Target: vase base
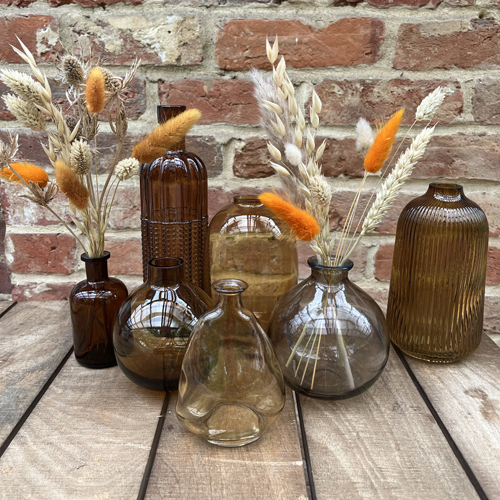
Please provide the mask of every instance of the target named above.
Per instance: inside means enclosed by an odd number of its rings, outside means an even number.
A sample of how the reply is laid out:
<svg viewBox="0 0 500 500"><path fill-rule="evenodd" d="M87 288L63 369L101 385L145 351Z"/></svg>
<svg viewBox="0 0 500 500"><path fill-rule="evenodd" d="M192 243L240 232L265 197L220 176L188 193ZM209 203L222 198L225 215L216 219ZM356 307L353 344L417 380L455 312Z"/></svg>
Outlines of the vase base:
<svg viewBox="0 0 500 500"><path fill-rule="evenodd" d="M95 369L102 369L109 368L114 366L118 366L116 360L110 361L103 363L87 363L81 360L80 360L75 356L76 361L82 366L86 368Z"/></svg>
<svg viewBox="0 0 500 500"><path fill-rule="evenodd" d="M145 377L134 372L127 368L123 362L118 358L118 364L120 368L123 372L131 381L140 386L146 389L156 391L176 391L178 388L179 379L169 380L158 379L156 378Z"/></svg>
<svg viewBox="0 0 500 500"><path fill-rule="evenodd" d="M232 448L241 447L252 443L256 441L260 438L260 434L259 436L253 437L249 439L244 440L232 441L217 441L208 439L207 441L212 444L222 447L228 448Z"/></svg>
<svg viewBox="0 0 500 500"><path fill-rule="evenodd" d="M466 352L454 353L425 353L412 351L411 349L405 349L397 346L401 352L405 355L418 360L430 363L441 364L449 364L457 362L467 357L473 353L478 348L479 344Z"/></svg>

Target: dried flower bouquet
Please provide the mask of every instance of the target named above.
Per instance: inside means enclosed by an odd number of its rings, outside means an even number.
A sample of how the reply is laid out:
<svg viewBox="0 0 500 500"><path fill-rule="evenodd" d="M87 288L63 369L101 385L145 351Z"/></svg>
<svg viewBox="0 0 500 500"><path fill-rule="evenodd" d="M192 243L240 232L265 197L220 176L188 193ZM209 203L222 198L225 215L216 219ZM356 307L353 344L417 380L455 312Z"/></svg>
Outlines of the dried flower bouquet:
<svg viewBox="0 0 500 500"><path fill-rule="evenodd" d="M90 58L78 58L69 54L62 58L57 76L50 79L66 90L68 110L63 112L54 102L48 77L39 68L30 50L19 40L21 50L13 46L14 51L30 66L33 76L14 70L2 70L0 78L13 93L3 97L8 109L23 126L37 132L45 132L48 142L42 146L55 171L55 180L51 180L44 169L37 166L17 161L19 148L17 136L11 136L8 143L0 142L0 177L6 180L22 183L30 193L23 197L44 207L57 217L78 242L89 257L101 257L104 252L104 239L112 207L119 183L138 173L139 161L132 157L119 161L128 126L124 101L124 94L134 77L140 61L135 62L124 77L115 76L108 70L98 65L91 67ZM98 143L99 127L99 114L104 111L108 112L110 128L116 139L116 147L114 157L103 185L99 185L98 169L99 157ZM51 203L60 191L65 195L69 203L72 221L85 238L79 237L71 226L52 208Z"/></svg>

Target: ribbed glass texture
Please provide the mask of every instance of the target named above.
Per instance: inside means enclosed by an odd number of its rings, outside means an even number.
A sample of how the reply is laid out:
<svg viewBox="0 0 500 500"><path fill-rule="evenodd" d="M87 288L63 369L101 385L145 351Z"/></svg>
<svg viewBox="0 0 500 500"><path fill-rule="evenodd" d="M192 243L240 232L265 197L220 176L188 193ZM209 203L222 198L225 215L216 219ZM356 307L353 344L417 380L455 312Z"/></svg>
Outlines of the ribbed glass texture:
<svg viewBox="0 0 500 500"><path fill-rule="evenodd" d="M249 286L243 297L244 304L257 318L266 332L272 311L279 298L297 283L298 268L296 243L287 226L263 205L255 195L242 195L234 197L234 202L220 210L210 222L210 237L211 279L215 281L226 278L236 278L245 281ZM212 290L213 298L218 293Z"/></svg>
<svg viewBox="0 0 500 500"><path fill-rule="evenodd" d="M389 296L387 317L391 340L405 353L416 358L433 362L454 362L470 354L479 346L482 333L485 286L488 245L488 223L485 215L479 206L466 197L461 186L454 184L431 184L426 194L410 202L401 214L398 222Z"/></svg>
<svg viewBox="0 0 500 500"><path fill-rule="evenodd" d="M143 164L140 171L141 201L141 221L144 281L147 279L148 269L147 264L151 259L169 256L181 258L185 263L185 279L210 293L210 286L208 244L208 220L207 205L208 193L206 168L199 157L184 150L184 140L170 151L150 164ZM158 106L158 121L162 123L184 111L186 106Z"/></svg>

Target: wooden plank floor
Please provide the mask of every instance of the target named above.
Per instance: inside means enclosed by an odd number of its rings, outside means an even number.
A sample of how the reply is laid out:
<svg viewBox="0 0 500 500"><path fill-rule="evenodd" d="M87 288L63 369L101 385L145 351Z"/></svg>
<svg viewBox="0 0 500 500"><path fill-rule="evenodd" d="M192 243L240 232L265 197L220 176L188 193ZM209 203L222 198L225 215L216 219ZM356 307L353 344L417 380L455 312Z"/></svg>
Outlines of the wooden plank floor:
<svg viewBox="0 0 500 500"><path fill-rule="evenodd" d="M11 307L14 305L14 302L6 301L0 301L0 317Z"/></svg>
<svg viewBox="0 0 500 500"><path fill-rule="evenodd" d="M25 302L16 305L0 319L0 447L51 376L54 371L68 353L72 346L72 337L68 302L38 302L35 309L31 303Z"/></svg>
<svg viewBox="0 0 500 500"><path fill-rule="evenodd" d="M406 360L461 453L490 500L500 498L500 350L487 335L483 335L482 341L477 351L466 359L454 364L430 364L410 358Z"/></svg>

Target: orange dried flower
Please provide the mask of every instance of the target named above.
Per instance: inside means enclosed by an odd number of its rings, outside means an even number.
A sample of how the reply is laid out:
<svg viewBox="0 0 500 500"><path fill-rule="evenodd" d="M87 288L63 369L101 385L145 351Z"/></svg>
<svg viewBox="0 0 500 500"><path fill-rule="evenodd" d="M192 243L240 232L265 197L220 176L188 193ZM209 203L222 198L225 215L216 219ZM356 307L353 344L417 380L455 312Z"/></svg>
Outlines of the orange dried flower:
<svg viewBox="0 0 500 500"><path fill-rule="evenodd" d="M365 157L364 164L365 170L370 173L376 173L381 169L389 156L405 109L401 109L393 115L387 123L379 131L370 149Z"/></svg>
<svg viewBox="0 0 500 500"><path fill-rule="evenodd" d="M105 77L103 71L97 67L93 67L86 81L86 88L85 93L87 108L90 113L99 113L104 108L105 102Z"/></svg>
<svg viewBox="0 0 500 500"><path fill-rule="evenodd" d="M291 203L287 202L275 194L271 193L264 193L259 196L259 200L268 208L290 226L297 239L304 241L311 241L320 232L320 228L315 218L310 215L306 212L296 207Z"/></svg>
<svg viewBox="0 0 500 500"><path fill-rule="evenodd" d="M27 182L31 181L38 184L41 188L45 188L48 182L48 176L45 170L35 165L27 163L12 163L11 165L14 170ZM9 181L17 182L21 182L21 181L10 168L4 168L0 173L0 177L1 177Z"/></svg>
<svg viewBox="0 0 500 500"><path fill-rule="evenodd" d="M70 202L76 207L81 210L83 210L88 207L89 197L89 192L79 179L76 173L72 170L61 160L57 160L54 165L55 169L57 183L60 189L67 197Z"/></svg>
<svg viewBox="0 0 500 500"><path fill-rule="evenodd" d="M201 117L201 112L197 109L189 109L178 115L159 125L150 133L148 137L135 146L133 152L132 156L143 163L150 163L161 156L167 151L180 142L191 128Z"/></svg>

